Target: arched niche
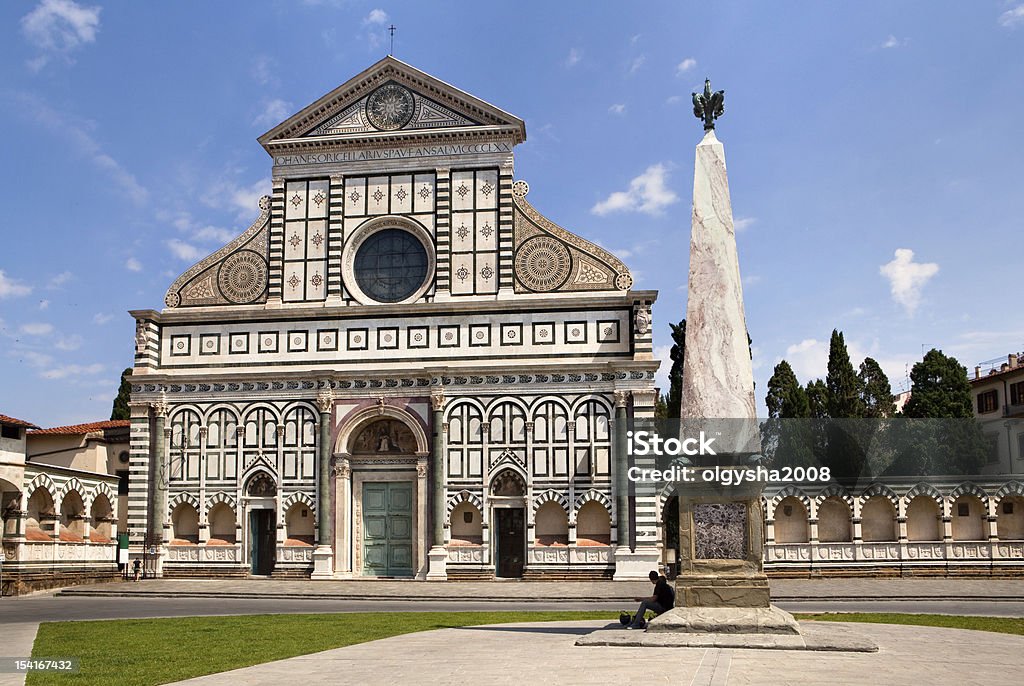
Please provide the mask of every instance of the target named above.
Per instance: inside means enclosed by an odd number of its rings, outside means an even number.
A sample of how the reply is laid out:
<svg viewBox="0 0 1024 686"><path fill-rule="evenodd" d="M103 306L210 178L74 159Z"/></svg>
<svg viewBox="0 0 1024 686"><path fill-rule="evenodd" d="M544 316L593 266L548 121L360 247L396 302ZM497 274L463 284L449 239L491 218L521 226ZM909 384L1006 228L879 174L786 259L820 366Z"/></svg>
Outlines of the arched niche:
<svg viewBox="0 0 1024 686"><path fill-rule="evenodd" d="M481 545L483 540L482 533L482 516L480 511L471 501L463 501L453 509L450 518L450 545L454 546L475 545Z"/></svg>
<svg viewBox="0 0 1024 686"><path fill-rule="evenodd" d="M589 500L578 510L576 519L577 531L577 546L603 546L610 545L611 541L610 529L611 523L609 512L602 503L596 500Z"/></svg>
<svg viewBox="0 0 1024 686"><path fill-rule="evenodd" d="M420 422L405 410L386 405L363 409L345 422L335 444L335 452L352 455L405 454L426 454L430 450L427 436Z"/></svg>
<svg viewBox="0 0 1024 686"><path fill-rule="evenodd" d="M851 542L851 536L850 528L851 516L849 507L845 501L838 497L832 496L822 501L817 509L818 515L818 540L823 543L834 542Z"/></svg>
<svg viewBox="0 0 1024 686"><path fill-rule="evenodd" d="M907 540L913 542L932 542L941 540L941 512L938 504L934 498L929 495L917 495L910 500L906 510L907 524Z"/></svg>
<svg viewBox="0 0 1024 686"><path fill-rule="evenodd" d="M960 496L953 502L951 510L952 520L951 525L953 541L978 541L987 539L985 528L986 512L983 502L975 495L966 494Z"/></svg>
<svg viewBox="0 0 1024 686"><path fill-rule="evenodd" d="M90 513L91 524L90 541L97 543L110 543L113 531L113 523L114 519L112 506L108 498L105 494L101 493L95 496L92 502Z"/></svg>
<svg viewBox="0 0 1024 686"><path fill-rule="evenodd" d="M182 502L177 505L171 513L172 533L172 545L194 545L198 543L199 525L198 514L193 506L187 502Z"/></svg>
<svg viewBox="0 0 1024 686"><path fill-rule="evenodd" d="M538 508L534 517L535 525L535 545L542 546L568 546L568 522L567 513L557 501L551 500L543 504Z"/></svg>
<svg viewBox="0 0 1024 686"><path fill-rule="evenodd" d="M861 509L861 521L862 541L867 542L887 542L897 540L896 517L896 511L888 498L880 495L876 495L868 498L864 503Z"/></svg>
<svg viewBox="0 0 1024 686"><path fill-rule="evenodd" d="M286 545L293 546L312 546L314 542L314 516L308 504L298 500L287 511L285 516L286 526Z"/></svg>
<svg viewBox="0 0 1024 686"><path fill-rule="evenodd" d="M524 479L519 473L512 469L505 469L497 474L493 479L491 483L490 492L491 496L508 497L518 497L525 496L526 492L526 485Z"/></svg>
<svg viewBox="0 0 1024 686"><path fill-rule="evenodd" d="M803 503L797 496L787 496L781 500L775 508L774 520L775 542L780 543L807 543L809 539L809 523L807 511Z"/></svg>

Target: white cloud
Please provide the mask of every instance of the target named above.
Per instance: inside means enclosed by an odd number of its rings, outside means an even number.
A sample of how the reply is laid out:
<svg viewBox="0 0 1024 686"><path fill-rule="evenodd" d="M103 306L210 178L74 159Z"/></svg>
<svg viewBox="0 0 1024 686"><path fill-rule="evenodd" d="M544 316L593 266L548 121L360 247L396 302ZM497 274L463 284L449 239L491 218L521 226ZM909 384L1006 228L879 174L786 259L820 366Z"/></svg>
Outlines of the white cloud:
<svg viewBox="0 0 1024 686"><path fill-rule="evenodd" d="M209 190L201 197L201 201L206 205L213 208L223 210L234 210L239 221L251 222L259 211L258 202L263 195L268 195L270 190L270 178L264 178L248 186L239 185L234 180L222 179L209 184ZM190 222L191 218L186 215L182 215ZM176 224L180 230L182 225Z"/></svg>
<svg viewBox="0 0 1024 686"><path fill-rule="evenodd" d="M81 347L83 341L82 337L74 333L72 336L62 337L55 343L55 347L64 351L71 351L76 350Z"/></svg>
<svg viewBox="0 0 1024 686"><path fill-rule="evenodd" d="M567 57L564 62L566 67L573 67L579 63L582 59L582 51L577 48L571 48Z"/></svg>
<svg viewBox="0 0 1024 686"><path fill-rule="evenodd" d="M51 278L48 283L47 288L53 290L61 288L61 287L72 279L74 275L68 271L64 271Z"/></svg>
<svg viewBox="0 0 1024 686"><path fill-rule="evenodd" d="M169 248L172 254L179 259L184 261L195 262L204 254L195 247L177 239L165 240L165 245Z"/></svg>
<svg viewBox="0 0 1024 686"><path fill-rule="evenodd" d="M899 304L903 306L908 315L913 315L920 302L922 288L939 272L939 265L935 263L917 263L913 261L914 253L911 249L901 248L896 250L894 260L879 267L879 272L889 280L892 298Z"/></svg>
<svg viewBox="0 0 1024 686"><path fill-rule="evenodd" d="M137 272L141 272L143 269L141 262L134 257L129 257L124 266L130 271Z"/></svg>
<svg viewBox="0 0 1024 686"><path fill-rule="evenodd" d="M676 70L677 77L685 74L698 65L696 59L690 57L683 60L677 65Z"/></svg>
<svg viewBox="0 0 1024 686"><path fill-rule="evenodd" d="M95 375L104 371L104 365L97 363L87 365L70 364L48 369L42 372L40 376L44 378L53 380L86 375Z"/></svg>
<svg viewBox="0 0 1024 686"><path fill-rule="evenodd" d="M54 328L51 324L39 322L31 322L22 325L19 327L19 331L24 334L32 336L40 336L49 334L53 332Z"/></svg>
<svg viewBox="0 0 1024 686"><path fill-rule="evenodd" d="M629 74L633 74L639 70L646 62L646 55L640 55L632 60L629 69Z"/></svg>
<svg viewBox="0 0 1024 686"><path fill-rule="evenodd" d="M666 104L671 105L675 105L682 101L682 96L677 95L673 95L666 99Z"/></svg>
<svg viewBox="0 0 1024 686"><path fill-rule="evenodd" d="M254 126L275 126L285 120L293 111L293 105L289 102L279 99L273 99L265 102L263 110L260 114L256 116L252 122Z"/></svg>
<svg viewBox="0 0 1024 686"><path fill-rule="evenodd" d="M276 62L272 57L265 55L260 55L255 58L251 72L252 77L260 86L276 86L279 82L277 75L277 66Z"/></svg>
<svg viewBox="0 0 1024 686"><path fill-rule="evenodd" d="M742 278L742 285L746 288L755 285L763 279L760 275L752 274L748 274Z"/></svg>
<svg viewBox="0 0 1024 686"><path fill-rule="evenodd" d="M49 366L53 361L53 357L35 351L27 350L16 352L15 355L19 356L25 360L31 367L42 368Z"/></svg>
<svg viewBox="0 0 1024 686"><path fill-rule="evenodd" d="M28 61L27 65L31 71L39 71L48 63L51 56L61 55L70 62L69 54L83 45L94 42L100 23L99 16L101 7L84 7L71 0L42 0L38 6L22 18L21 23L22 34L35 47L45 53Z"/></svg>
<svg viewBox="0 0 1024 686"><path fill-rule="evenodd" d="M612 114L619 115L624 115L626 108L625 104L619 103L611 105L608 109L608 112Z"/></svg>
<svg viewBox="0 0 1024 686"><path fill-rule="evenodd" d="M38 306L39 310L47 310L50 304L50 300L44 299L39 301Z"/></svg>
<svg viewBox="0 0 1024 686"><path fill-rule="evenodd" d="M382 25L388 22L388 15L383 9L373 9L362 22L365 24L375 24Z"/></svg>
<svg viewBox="0 0 1024 686"><path fill-rule="evenodd" d="M907 39L901 40L896 38L894 35L890 34L884 42L879 46L883 49L890 49L899 47L903 46L907 43Z"/></svg>
<svg viewBox="0 0 1024 686"><path fill-rule="evenodd" d="M129 171L103 150L102 146L88 132L89 124L79 122L52 109L37 97L27 94L18 94L17 98L22 110L33 122L41 125L54 135L63 137L69 140L77 151L86 157L115 183L129 200L138 205L144 203L148 197L148 192Z"/></svg>
<svg viewBox="0 0 1024 686"><path fill-rule="evenodd" d="M809 381L818 378L824 378L827 368L829 346L828 342L810 338L789 346L786 349L784 357L776 360L776 364L783 359L789 362L799 380L805 384Z"/></svg>
<svg viewBox="0 0 1024 686"><path fill-rule="evenodd" d="M678 196L670 189L666 187L668 168L663 164L656 164L649 167L640 175L631 180L628 191L615 191L590 209L592 213L601 216L615 212L627 212L636 211L651 215L660 215L666 207L678 201Z"/></svg>
<svg viewBox="0 0 1024 686"><path fill-rule="evenodd" d="M114 316L110 314L104 313L96 313L93 318L93 322L98 325L103 325L108 323L113 320Z"/></svg>
<svg viewBox="0 0 1024 686"><path fill-rule="evenodd" d="M18 297L26 295L32 291L32 287L24 284L15 279L7 277L4 271L0 269L0 299L11 297Z"/></svg>
<svg viewBox="0 0 1024 686"><path fill-rule="evenodd" d="M756 217L741 217L734 220L734 227L736 232L742 232L751 226L756 222Z"/></svg>
<svg viewBox="0 0 1024 686"><path fill-rule="evenodd" d="M1021 4L1002 13L997 22L1002 26L1008 28L1014 28L1024 23L1024 4Z"/></svg>

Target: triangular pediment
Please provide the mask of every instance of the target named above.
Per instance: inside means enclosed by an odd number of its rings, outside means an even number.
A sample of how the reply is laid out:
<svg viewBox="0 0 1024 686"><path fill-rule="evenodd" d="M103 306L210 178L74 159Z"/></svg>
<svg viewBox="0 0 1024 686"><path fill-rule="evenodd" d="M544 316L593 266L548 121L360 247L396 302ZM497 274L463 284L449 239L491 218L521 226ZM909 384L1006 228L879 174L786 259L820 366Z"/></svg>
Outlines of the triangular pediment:
<svg viewBox="0 0 1024 686"><path fill-rule="evenodd" d="M409 138L426 135L486 133L511 138L515 144L525 140L525 126L522 120L488 103L389 56L348 81L261 136L258 141L270 152L273 148L312 145L321 146L332 141L350 142L354 139L371 141L393 138Z"/></svg>

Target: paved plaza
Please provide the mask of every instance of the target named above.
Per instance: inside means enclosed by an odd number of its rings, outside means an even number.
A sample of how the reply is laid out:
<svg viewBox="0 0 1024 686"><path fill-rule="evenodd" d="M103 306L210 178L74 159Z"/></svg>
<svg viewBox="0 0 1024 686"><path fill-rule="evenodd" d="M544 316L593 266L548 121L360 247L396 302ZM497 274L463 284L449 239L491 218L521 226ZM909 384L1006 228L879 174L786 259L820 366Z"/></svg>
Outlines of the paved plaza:
<svg viewBox="0 0 1024 686"><path fill-rule="evenodd" d="M415 684L581 684L678 684L696 686L756 684L838 684L845 685L889 683L970 684L1004 683L1024 666L1024 637L939 628L880 625L842 625L842 629L877 642L878 653L844 653L686 648L575 647L574 642L582 636L605 625L601 621L467 627L411 634L184 681L197 686L258 686L316 682L322 674L344 675L345 684L379 683L381 667L387 665L389 682Z"/></svg>

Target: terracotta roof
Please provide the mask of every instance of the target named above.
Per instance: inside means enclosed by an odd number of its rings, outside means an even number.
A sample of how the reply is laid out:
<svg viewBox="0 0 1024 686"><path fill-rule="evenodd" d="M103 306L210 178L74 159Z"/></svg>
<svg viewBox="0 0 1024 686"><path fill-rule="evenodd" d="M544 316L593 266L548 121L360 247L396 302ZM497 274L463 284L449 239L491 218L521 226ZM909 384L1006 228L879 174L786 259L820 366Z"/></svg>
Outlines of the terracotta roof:
<svg viewBox="0 0 1024 686"><path fill-rule="evenodd" d="M34 429L38 428L37 426L29 422L8 416L0 414L0 423Z"/></svg>
<svg viewBox="0 0 1024 686"><path fill-rule="evenodd" d="M107 429L122 428L126 428L130 426L130 420L107 420L104 421L34 430L29 433L32 435L73 435L84 434Z"/></svg>
<svg viewBox="0 0 1024 686"><path fill-rule="evenodd" d="M1024 373L1024 365L1019 365L1015 367L998 370L994 370L978 378L971 377L968 381L972 384L980 383L1005 376L1006 375Z"/></svg>

